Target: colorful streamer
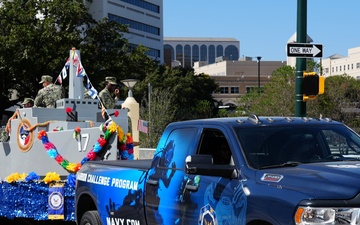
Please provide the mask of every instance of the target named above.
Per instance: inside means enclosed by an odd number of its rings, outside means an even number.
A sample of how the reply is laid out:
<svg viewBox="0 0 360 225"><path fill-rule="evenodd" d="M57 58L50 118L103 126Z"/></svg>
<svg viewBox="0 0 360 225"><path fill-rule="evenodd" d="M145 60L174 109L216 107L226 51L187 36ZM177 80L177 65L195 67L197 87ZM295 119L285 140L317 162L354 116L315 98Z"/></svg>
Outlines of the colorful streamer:
<svg viewBox="0 0 360 225"><path fill-rule="evenodd" d="M80 163L72 163L62 157L58 152L54 144L49 141L46 131L44 130L39 131L38 137L42 142L49 157L56 160L58 164L62 166L66 170L70 173L75 173L80 170L81 166L88 161L95 160L98 154L108 143L108 141L111 137L117 130L118 134L118 142L117 146L120 153L120 158L123 160L130 160L134 158L133 153L133 140L130 134L125 135L121 127L116 125L116 122L110 121L107 125L105 124L101 125L100 128L104 133L104 136L99 138L92 148L83 159ZM80 133L80 128L74 130L76 134Z"/></svg>

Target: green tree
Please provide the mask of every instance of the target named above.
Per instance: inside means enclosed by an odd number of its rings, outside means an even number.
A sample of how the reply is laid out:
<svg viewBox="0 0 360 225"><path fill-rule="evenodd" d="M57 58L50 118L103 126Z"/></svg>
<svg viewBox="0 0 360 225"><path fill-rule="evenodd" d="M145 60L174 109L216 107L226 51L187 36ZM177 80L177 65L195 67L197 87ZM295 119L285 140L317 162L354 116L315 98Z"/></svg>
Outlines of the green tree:
<svg viewBox="0 0 360 225"><path fill-rule="evenodd" d="M146 78L136 85L134 93L136 99L141 99L147 96L148 84L150 83L154 89L170 89L174 97L173 107L177 109L174 118L175 121L193 119L214 117L217 113L212 94L217 88L218 86L215 81L205 74L195 75L193 69L181 68L171 68L167 66L159 66L156 71L147 74ZM145 104L144 107L148 107Z"/></svg>
<svg viewBox="0 0 360 225"><path fill-rule="evenodd" d="M56 73L58 74L65 61L67 53L72 46L78 46L81 41L81 36L84 31L82 27L92 26L94 22L87 10L84 6L82 1L56 0L52 1L38 0L30 0L26 1L18 0L3 0L0 9L0 74L1 94L0 99L2 103L0 107L0 112L15 103L8 100L16 89L19 98L26 96L34 96L38 88L40 88L38 83L41 75L46 74L54 75Z"/></svg>
<svg viewBox="0 0 360 225"><path fill-rule="evenodd" d="M159 89L157 88L152 91L149 103L149 99L144 98L142 106L140 109L140 117L145 120L149 121L149 130L148 134L140 133L141 146L151 148L155 148L161 136L163 131L168 124L174 121L174 117L178 108L174 107L175 98L170 88L166 89Z"/></svg>
<svg viewBox="0 0 360 225"><path fill-rule="evenodd" d="M295 68L288 66L283 66L272 73L271 79L269 83L264 87L262 93L258 93L257 89L253 89L251 92L246 95L239 97L238 102L237 115L248 115L254 113L258 115L269 116L289 116L294 115L295 109Z"/></svg>
<svg viewBox="0 0 360 225"><path fill-rule="evenodd" d="M318 95L316 99L317 100L307 101L307 112L308 116L317 118L321 116L331 118L335 120L343 122L350 126L354 128L359 128L359 121L357 109L359 108L360 88L360 81L356 80L356 79L345 74L338 76L332 76L325 79L325 91L323 95Z"/></svg>
<svg viewBox="0 0 360 225"><path fill-rule="evenodd" d="M360 82L354 78L345 74L338 76L333 76L325 78L325 93L317 96L315 100L307 100L306 107L307 116L315 118L326 117L343 122L356 130L360 130L360 124L359 113L357 110L360 106L359 100L360 96ZM263 93L259 94L256 90L244 96L240 96L238 100L239 106L237 109L237 115L248 115L253 113L264 116L294 116L295 108L295 72L293 67L285 66L276 70L272 73L271 80L264 88ZM308 64L308 69L318 70L319 66L311 61Z"/></svg>
<svg viewBox="0 0 360 225"><path fill-rule="evenodd" d="M104 76L115 76L120 80L128 78L135 78L142 79L150 72L156 68L156 62L145 55L148 49L142 46L134 47L129 45L127 40L123 37L123 33L128 31L127 27L106 19L97 22L93 20L82 0L55 0L51 1L39 0L4 0L0 9L0 78L1 92L0 99L2 103L0 107L0 114L6 109L25 97L34 97L41 86L39 82L41 75L48 74L56 78L69 55L69 50L73 47L80 50L81 60L86 72L95 88L100 91L103 87ZM14 92L19 97L10 103L9 99ZM69 80L64 80L63 84L66 88ZM122 93L124 98L127 93Z"/></svg>

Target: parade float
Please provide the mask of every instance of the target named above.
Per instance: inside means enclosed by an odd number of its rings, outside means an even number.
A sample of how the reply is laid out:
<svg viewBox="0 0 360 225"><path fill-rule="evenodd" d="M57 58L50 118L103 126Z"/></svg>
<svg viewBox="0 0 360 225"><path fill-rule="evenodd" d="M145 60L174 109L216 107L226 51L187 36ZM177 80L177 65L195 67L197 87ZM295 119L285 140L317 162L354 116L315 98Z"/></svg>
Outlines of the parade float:
<svg viewBox="0 0 360 225"><path fill-rule="evenodd" d="M96 90L93 86L81 63L79 51L71 49L69 58L66 62L63 70L59 75L61 79L69 78L69 98L57 100L55 108L18 108L7 122L6 129L10 138L5 142L0 142L0 217L13 218L30 218L36 220L58 219L68 221L74 221L74 192L76 180L76 173L85 162L92 160L122 160L133 159L133 138L128 132L128 109L106 109L102 107ZM84 87L92 98L84 99ZM84 79L88 85L83 85Z"/></svg>

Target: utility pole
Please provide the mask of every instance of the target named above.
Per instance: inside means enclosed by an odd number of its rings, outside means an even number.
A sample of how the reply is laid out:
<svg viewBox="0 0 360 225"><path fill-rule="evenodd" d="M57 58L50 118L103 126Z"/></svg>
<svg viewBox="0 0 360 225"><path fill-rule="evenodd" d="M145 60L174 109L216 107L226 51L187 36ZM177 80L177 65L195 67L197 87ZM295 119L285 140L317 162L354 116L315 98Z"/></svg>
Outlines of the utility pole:
<svg viewBox="0 0 360 225"><path fill-rule="evenodd" d="M260 88L260 61L262 57L260 56L255 57L257 58L258 68L258 93L261 93Z"/></svg>
<svg viewBox="0 0 360 225"><path fill-rule="evenodd" d="M303 101L303 94L302 90L303 80L303 73L306 69L306 58L301 57L296 59L296 75L295 73L296 79L296 94L295 99L296 103L295 108L295 116L299 117L303 117L306 116L306 102ZM296 38L297 43L306 43L307 39L307 0L297 0L297 40Z"/></svg>

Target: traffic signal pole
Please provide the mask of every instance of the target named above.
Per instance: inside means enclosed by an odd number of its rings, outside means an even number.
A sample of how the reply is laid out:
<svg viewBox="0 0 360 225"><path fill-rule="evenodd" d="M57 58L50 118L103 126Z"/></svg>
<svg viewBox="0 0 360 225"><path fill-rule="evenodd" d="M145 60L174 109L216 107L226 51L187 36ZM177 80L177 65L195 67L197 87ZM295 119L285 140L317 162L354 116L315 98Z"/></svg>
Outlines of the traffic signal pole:
<svg viewBox="0 0 360 225"><path fill-rule="evenodd" d="M306 102L303 101L303 93L302 89L303 81L303 73L306 69L306 58L296 58L296 79L295 81L296 87L295 102L296 100L295 111L295 116L300 117L305 117L306 115ZM307 0L297 0L297 39L296 43L307 43Z"/></svg>

